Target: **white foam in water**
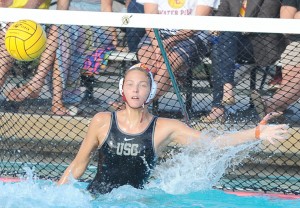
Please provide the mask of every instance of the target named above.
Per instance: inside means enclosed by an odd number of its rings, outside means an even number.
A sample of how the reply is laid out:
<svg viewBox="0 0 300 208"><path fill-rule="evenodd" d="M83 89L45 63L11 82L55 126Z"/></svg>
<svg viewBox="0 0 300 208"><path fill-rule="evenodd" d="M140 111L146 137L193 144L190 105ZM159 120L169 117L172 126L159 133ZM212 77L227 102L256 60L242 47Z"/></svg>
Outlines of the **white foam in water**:
<svg viewBox="0 0 300 208"><path fill-rule="evenodd" d="M224 174L227 168L236 166L244 159L248 157L250 150L254 150L258 143L259 142L250 142L233 147L223 148L218 147L220 143L226 143L225 139L221 137L217 140L212 140L222 133L218 131L211 130L203 133L203 137L205 138L194 144L182 149L180 153L175 153L172 158L161 164L156 167L154 173L155 180L151 181L147 187L151 188L156 187L161 189L170 194L185 194L201 190L206 190L210 189L217 184L220 179Z"/></svg>
<svg viewBox="0 0 300 208"><path fill-rule="evenodd" d="M46 208L55 207L91 207L90 202L92 198L89 193L81 189L74 187L74 185L57 186L55 182L49 181L40 181L35 178L31 169L25 167L26 173L26 179L25 177L22 182L12 183L6 183L0 182L0 195L1 207L3 206L7 208L21 208L28 207L33 208L48 207Z"/></svg>

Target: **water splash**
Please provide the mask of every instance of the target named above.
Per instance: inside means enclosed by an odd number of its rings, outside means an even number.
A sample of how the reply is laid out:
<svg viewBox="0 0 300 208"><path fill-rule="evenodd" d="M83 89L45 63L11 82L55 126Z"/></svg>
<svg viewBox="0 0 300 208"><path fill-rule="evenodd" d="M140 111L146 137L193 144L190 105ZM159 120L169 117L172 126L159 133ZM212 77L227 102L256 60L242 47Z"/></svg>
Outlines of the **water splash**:
<svg viewBox="0 0 300 208"><path fill-rule="evenodd" d="M172 157L156 167L153 174L156 179L151 181L147 187L147 188L151 188L155 187L161 189L170 194L185 194L201 190L208 190L218 183L228 167L234 168L235 166L240 164L242 160L248 157L250 150L255 150L257 146L258 142L250 142L233 147L220 148L221 143L225 144L228 138L220 137L217 139L213 139L223 134L224 132L213 130L204 132L202 136L204 138L193 144L181 149L180 153L173 154Z"/></svg>
<svg viewBox="0 0 300 208"><path fill-rule="evenodd" d="M12 183L6 183L0 182L0 196L1 206L8 208L22 208L27 207L36 208L45 207L49 208L60 207L91 207L90 202L92 198L89 193L80 188L77 188L72 184L64 186L57 186L55 182L48 180L40 180L36 178L32 169L25 167L24 169L26 172L26 176L22 178L20 182Z"/></svg>

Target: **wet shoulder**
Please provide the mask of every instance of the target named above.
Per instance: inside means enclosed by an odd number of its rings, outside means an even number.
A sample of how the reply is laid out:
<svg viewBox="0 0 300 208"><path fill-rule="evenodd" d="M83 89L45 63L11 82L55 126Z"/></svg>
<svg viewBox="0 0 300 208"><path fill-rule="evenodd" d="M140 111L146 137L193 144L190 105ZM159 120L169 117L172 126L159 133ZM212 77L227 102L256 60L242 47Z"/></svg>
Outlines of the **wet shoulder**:
<svg viewBox="0 0 300 208"><path fill-rule="evenodd" d="M166 131L170 130L170 131L177 127L181 122L180 121L176 119L166 118L159 117L157 120L156 125L156 129L163 130L168 130Z"/></svg>
<svg viewBox="0 0 300 208"><path fill-rule="evenodd" d="M91 122L99 125L102 125L110 123L112 115L112 113L110 112L100 112L98 113L93 117Z"/></svg>

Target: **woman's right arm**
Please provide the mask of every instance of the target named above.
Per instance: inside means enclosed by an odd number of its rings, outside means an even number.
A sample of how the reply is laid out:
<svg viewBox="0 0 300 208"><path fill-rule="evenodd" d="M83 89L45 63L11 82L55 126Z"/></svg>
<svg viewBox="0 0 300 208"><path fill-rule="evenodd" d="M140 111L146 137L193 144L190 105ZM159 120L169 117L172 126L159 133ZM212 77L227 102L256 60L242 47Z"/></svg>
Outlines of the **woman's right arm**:
<svg viewBox="0 0 300 208"><path fill-rule="evenodd" d="M107 113L97 113L99 114L95 115L90 124L85 138L82 143L80 148L75 158L68 167L65 171L63 175L58 182L59 185L63 184L68 183L70 177L77 179L82 176L86 169L89 163L91 156L92 152L100 145L101 145L106 135L107 131L107 125L109 125L109 120Z"/></svg>

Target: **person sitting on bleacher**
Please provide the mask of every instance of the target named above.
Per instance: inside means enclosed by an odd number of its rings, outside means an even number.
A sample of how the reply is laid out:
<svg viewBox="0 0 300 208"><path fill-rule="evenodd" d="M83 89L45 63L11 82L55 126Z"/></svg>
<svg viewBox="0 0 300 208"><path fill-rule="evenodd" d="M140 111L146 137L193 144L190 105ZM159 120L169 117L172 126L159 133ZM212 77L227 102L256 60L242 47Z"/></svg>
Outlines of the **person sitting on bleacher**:
<svg viewBox="0 0 300 208"><path fill-rule="evenodd" d="M15 88L6 94L9 100L20 102L28 98L37 98L41 91L47 75L54 64L52 77L53 83L53 94L51 111L57 115L69 115L73 114L70 110L65 107L64 103L77 104L81 101L81 93L79 88L80 74L81 69L84 68L85 51L93 44L98 43L99 41L109 45L111 41L106 38L101 37L103 33L100 28L94 27L87 28L89 27L74 25L62 25L60 26L52 25L48 35L47 49L42 54L37 72L29 82L20 88ZM92 11L100 11L100 2L95 0L83 1L73 1L68 0L57 3L57 8L65 10L79 10L83 8ZM95 1L98 6L96 6Z"/></svg>
<svg viewBox="0 0 300 208"><path fill-rule="evenodd" d="M282 70L282 81L279 88L271 98L263 99L255 90L252 94L252 98L257 111L260 117L262 117L268 113L274 110L279 111L285 111L289 105L297 101L300 97L300 35L299 34L295 35L287 35L290 42L281 56ZM280 18L289 19L300 19L300 0L282 0L282 6L280 10Z"/></svg>
<svg viewBox="0 0 300 208"><path fill-rule="evenodd" d="M202 122L210 123L216 121L223 121L225 113L224 105L233 105L235 101L233 90L234 84L234 74L237 64L254 64L258 66L265 67L275 63L280 57L281 52L284 50L285 44L285 40L282 34L242 33L238 32L216 32L217 43L214 44L212 48L211 58L212 62L212 75L213 95L212 108L209 114L201 118ZM275 18L279 17L280 5L281 5L279 0L229 0L221 0L216 16L248 17L269 18Z"/></svg>
<svg viewBox="0 0 300 208"><path fill-rule="evenodd" d="M203 58L207 53L207 47L199 35L198 31L188 30L170 30L160 29L159 32L165 48L172 70L176 72L181 69L192 68L200 64ZM155 36L153 29L146 29L146 35L140 44L140 48L138 52L138 57L139 61L147 65L155 75L155 79L158 84L157 96L156 99L168 91L170 87L170 80L168 70L161 51L158 45L158 42ZM218 6L218 0L204 0L170 1L148 0L138 0L136 1L144 5L145 14L162 14L166 15L170 14L181 15L193 15L206 16L211 15L213 9Z"/></svg>

